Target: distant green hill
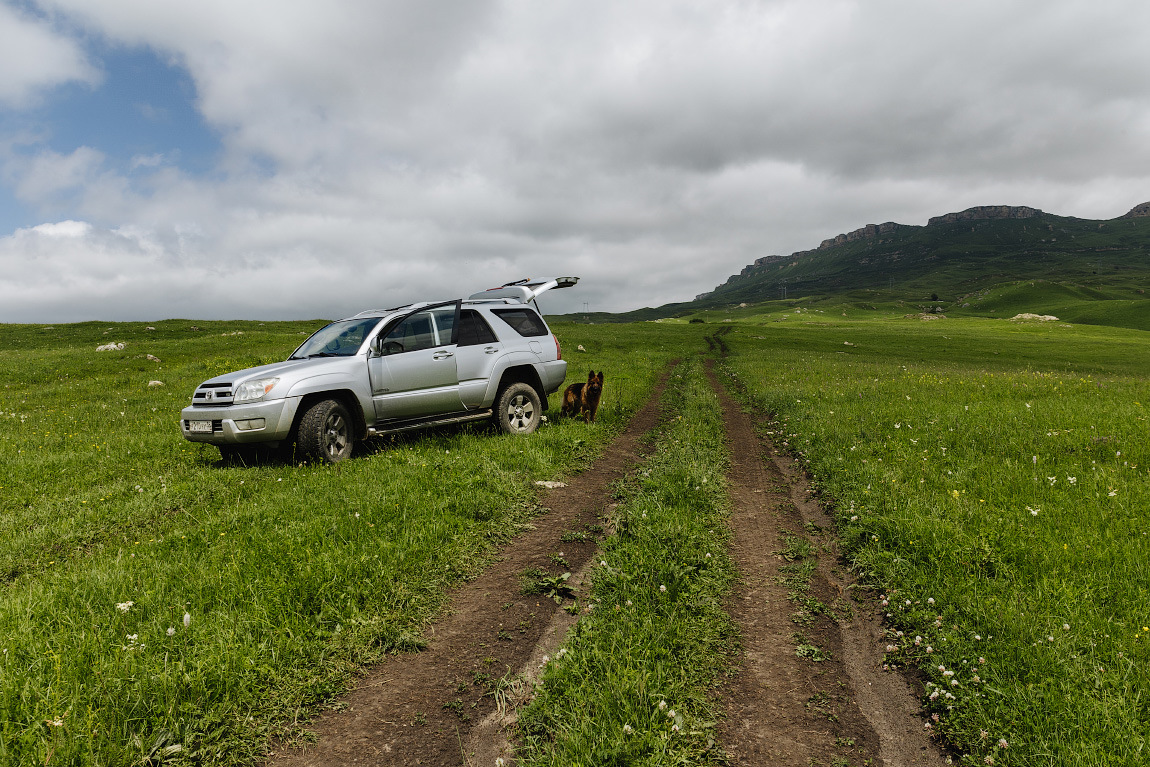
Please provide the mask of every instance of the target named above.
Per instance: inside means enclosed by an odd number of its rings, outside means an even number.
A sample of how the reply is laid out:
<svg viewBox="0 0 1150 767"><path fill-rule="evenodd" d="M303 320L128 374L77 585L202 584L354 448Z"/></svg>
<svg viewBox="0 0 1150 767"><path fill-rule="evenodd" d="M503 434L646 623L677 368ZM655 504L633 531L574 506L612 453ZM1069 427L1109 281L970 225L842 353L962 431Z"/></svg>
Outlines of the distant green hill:
<svg viewBox="0 0 1150 767"><path fill-rule="evenodd" d="M1150 308L1145 290L1150 287L1150 203L1144 203L1123 217L1103 221L1057 216L1028 207L984 206L933 218L924 226L889 223L869 226L825 241L817 248L784 256L765 256L694 301L614 315L595 315L590 321L644 320L687 315L765 302L846 304L858 308L929 311L988 316L1011 316L1016 313L1052 314L1071 322L1150 329Z"/></svg>

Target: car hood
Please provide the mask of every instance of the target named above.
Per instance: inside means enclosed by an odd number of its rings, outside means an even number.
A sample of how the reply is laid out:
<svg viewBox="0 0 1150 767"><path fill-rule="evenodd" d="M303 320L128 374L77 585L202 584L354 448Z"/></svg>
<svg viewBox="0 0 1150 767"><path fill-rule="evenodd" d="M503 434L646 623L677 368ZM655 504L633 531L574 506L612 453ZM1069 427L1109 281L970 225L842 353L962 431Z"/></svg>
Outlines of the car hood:
<svg viewBox="0 0 1150 767"><path fill-rule="evenodd" d="M268 364L227 373L207 380L200 384L235 384L256 378L285 377L289 375L296 380L326 371L334 367L342 367L357 357L315 357L310 359L290 360Z"/></svg>

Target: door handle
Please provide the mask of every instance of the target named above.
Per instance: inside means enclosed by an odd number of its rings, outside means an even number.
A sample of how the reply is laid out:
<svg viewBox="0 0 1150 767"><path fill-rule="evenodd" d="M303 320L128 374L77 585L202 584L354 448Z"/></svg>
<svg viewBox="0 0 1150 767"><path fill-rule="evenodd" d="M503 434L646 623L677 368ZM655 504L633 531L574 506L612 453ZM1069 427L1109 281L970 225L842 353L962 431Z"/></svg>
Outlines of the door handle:
<svg viewBox="0 0 1150 767"><path fill-rule="evenodd" d="M493 354L499 351L498 347L489 346L484 349L485 354Z"/></svg>
<svg viewBox="0 0 1150 767"><path fill-rule="evenodd" d="M443 350L437 352L433 355L433 359L438 360L449 358L455 355L451 352Z"/></svg>

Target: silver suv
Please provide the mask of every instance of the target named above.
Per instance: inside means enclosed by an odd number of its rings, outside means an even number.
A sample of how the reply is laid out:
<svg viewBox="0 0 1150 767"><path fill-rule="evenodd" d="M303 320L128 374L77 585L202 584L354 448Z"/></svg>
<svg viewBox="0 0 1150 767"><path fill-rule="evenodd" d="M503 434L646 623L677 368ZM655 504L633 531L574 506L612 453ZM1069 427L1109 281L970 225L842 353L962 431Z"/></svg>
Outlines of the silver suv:
<svg viewBox="0 0 1150 767"><path fill-rule="evenodd" d="M367 311L327 325L310 337L284 361L218 376L197 386L190 406L181 410L182 435L190 441L216 444L225 459L259 446L289 449L293 443L306 458L334 464L350 456L355 440L437 425L491 419L504 433L529 434L539 425L549 394L558 390L567 375L559 343L538 312L537 296L550 289L572 287L579 278L565 277L539 283L522 280L456 300L413 304L386 310Z"/></svg>

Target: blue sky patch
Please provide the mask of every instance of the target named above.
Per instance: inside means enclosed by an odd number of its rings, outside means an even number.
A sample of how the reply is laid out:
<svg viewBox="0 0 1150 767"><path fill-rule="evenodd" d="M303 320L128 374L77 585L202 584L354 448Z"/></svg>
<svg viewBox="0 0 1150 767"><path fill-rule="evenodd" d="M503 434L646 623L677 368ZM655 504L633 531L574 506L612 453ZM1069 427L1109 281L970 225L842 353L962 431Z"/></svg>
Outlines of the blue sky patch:
<svg viewBox="0 0 1150 767"><path fill-rule="evenodd" d="M89 52L93 62L103 70L104 78L97 86L72 82L57 87L32 109L21 111L0 108L0 132L7 135L35 136L36 143L15 146L17 153L34 154L46 147L64 156L85 145L105 154L105 167L130 178L160 166L175 166L192 176L211 173L221 148L220 136L205 123L195 105L197 95L194 82L185 70L147 48L99 47ZM15 199L10 188L0 188L0 234L11 232L14 228L42 223L43 214L60 215L63 211L35 210Z"/></svg>

